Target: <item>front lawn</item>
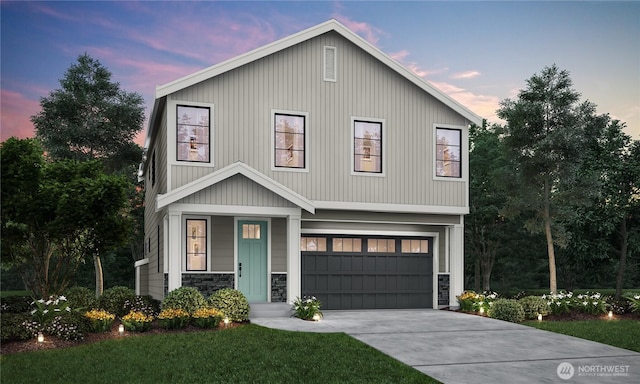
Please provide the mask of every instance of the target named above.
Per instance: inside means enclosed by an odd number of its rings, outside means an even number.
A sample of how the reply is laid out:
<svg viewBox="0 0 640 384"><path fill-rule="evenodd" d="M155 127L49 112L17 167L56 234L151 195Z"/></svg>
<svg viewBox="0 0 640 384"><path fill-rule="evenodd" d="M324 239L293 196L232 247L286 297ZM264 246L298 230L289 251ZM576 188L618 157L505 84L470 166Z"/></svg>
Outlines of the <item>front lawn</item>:
<svg viewBox="0 0 640 384"><path fill-rule="evenodd" d="M344 334L325 334L290 332L270 329L254 325L246 325L227 330L142 336L132 336L64 349L12 354L0 356L2 381L9 383L160 383L168 382L199 383L211 382L240 383L250 382L261 383L275 382L294 383L342 383L349 382L372 383L437 383L437 381Z"/></svg>
<svg viewBox="0 0 640 384"><path fill-rule="evenodd" d="M540 329L581 338L635 351L640 353L640 321L631 319L609 320L597 319L595 320L555 321L527 321L522 324Z"/></svg>

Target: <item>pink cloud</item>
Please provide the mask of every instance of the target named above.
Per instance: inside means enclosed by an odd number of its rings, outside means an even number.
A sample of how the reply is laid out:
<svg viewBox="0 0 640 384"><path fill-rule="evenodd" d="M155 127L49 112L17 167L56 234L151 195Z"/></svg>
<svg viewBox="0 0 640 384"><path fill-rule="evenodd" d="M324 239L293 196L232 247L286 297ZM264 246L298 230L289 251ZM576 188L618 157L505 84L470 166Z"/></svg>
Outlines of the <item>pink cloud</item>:
<svg viewBox="0 0 640 384"><path fill-rule="evenodd" d="M0 89L0 109L2 112L0 118L0 125L1 129L0 136L0 141L4 141L9 138L14 136L21 139L35 136L34 127L30 120L30 116L35 115L40 109L39 101L29 99L20 93L4 89Z"/></svg>
<svg viewBox="0 0 640 384"><path fill-rule="evenodd" d="M478 94L464 88L461 88L452 84L444 82L431 82L431 84L478 115L486 119L490 123L498 123L503 122L496 116L496 111L499 107L500 100L497 96Z"/></svg>
<svg viewBox="0 0 640 384"><path fill-rule="evenodd" d="M478 76L480 76L481 73L479 71L471 70L472 71L468 71L455 74L451 77L454 79L469 79L474 78Z"/></svg>
<svg viewBox="0 0 640 384"><path fill-rule="evenodd" d="M361 22L355 21L346 16L342 15L338 13L335 13L331 16L341 23L346 27L352 31L364 37L370 44L376 45L379 40L379 35L383 33L380 29L376 28L365 22Z"/></svg>

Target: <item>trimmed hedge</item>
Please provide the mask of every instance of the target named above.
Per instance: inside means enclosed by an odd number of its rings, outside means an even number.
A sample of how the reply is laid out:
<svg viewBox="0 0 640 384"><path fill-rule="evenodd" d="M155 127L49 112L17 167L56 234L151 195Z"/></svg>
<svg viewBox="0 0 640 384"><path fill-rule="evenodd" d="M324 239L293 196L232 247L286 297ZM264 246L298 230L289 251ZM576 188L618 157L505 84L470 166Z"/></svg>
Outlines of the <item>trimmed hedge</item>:
<svg viewBox="0 0 640 384"><path fill-rule="evenodd" d="M492 305L488 312L489 317L501 320L517 323L524 321L525 317L525 313L523 307L516 300L512 299L498 299Z"/></svg>
<svg viewBox="0 0 640 384"><path fill-rule="evenodd" d="M247 299L240 291L229 288L222 288L209 297L208 302L210 306L219 310L233 322L244 322L248 320L250 307Z"/></svg>

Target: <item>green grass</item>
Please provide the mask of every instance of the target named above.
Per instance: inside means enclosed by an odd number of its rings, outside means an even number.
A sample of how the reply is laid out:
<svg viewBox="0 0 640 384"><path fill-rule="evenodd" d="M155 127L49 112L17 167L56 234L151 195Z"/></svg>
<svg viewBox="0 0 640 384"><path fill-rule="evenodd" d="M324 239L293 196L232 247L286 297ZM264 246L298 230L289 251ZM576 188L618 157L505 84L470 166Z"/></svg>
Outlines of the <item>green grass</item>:
<svg viewBox="0 0 640 384"><path fill-rule="evenodd" d="M0 298L8 297L13 296L32 296L32 293L29 291L24 290L26 291L0 291Z"/></svg>
<svg viewBox="0 0 640 384"><path fill-rule="evenodd" d="M70 348L0 356L2 383L162 383L166 382L195 383L270 383L346 383L437 383L437 381L344 334L326 334L291 332L269 329L253 324L222 331L140 336L133 336Z"/></svg>
<svg viewBox="0 0 640 384"><path fill-rule="evenodd" d="M540 329L581 338L635 351L640 353L640 321L634 320L584 320L580 321L542 321L544 322L530 321L524 322L523 324Z"/></svg>

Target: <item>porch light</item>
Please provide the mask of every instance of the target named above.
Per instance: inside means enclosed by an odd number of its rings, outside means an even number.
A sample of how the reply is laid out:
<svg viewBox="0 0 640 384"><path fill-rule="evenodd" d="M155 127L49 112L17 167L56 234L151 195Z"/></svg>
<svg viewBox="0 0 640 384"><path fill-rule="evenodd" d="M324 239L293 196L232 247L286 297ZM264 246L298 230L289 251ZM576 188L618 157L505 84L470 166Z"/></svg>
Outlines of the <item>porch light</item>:
<svg viewBox="0 0 640 384"><path fill-rule="evenodd" d="M37 342L40 344L44 342L44 336L42 332L38 332L37 337Z"/></svg>
<svg viewBox="0 0 640 384"><path fill-rule="evenodd" d="M124 330L124 325L122 324L120 324L118 328L118 332L120 336L122 336L124 332L125 328Z"/></svg>
<svg viewBox="0 0 640 384"><path fill-rule="evenodd" d="M539 313L537 316L538 321L542 321L543 316L541 316L543 315Z"/></svg>
<svg viewBox="0 0 640 384"><path fill-rule="evenodd" d="M613 317L613 313L614 312L610 311L608 313L608 318L610 321Z"/></svg>

